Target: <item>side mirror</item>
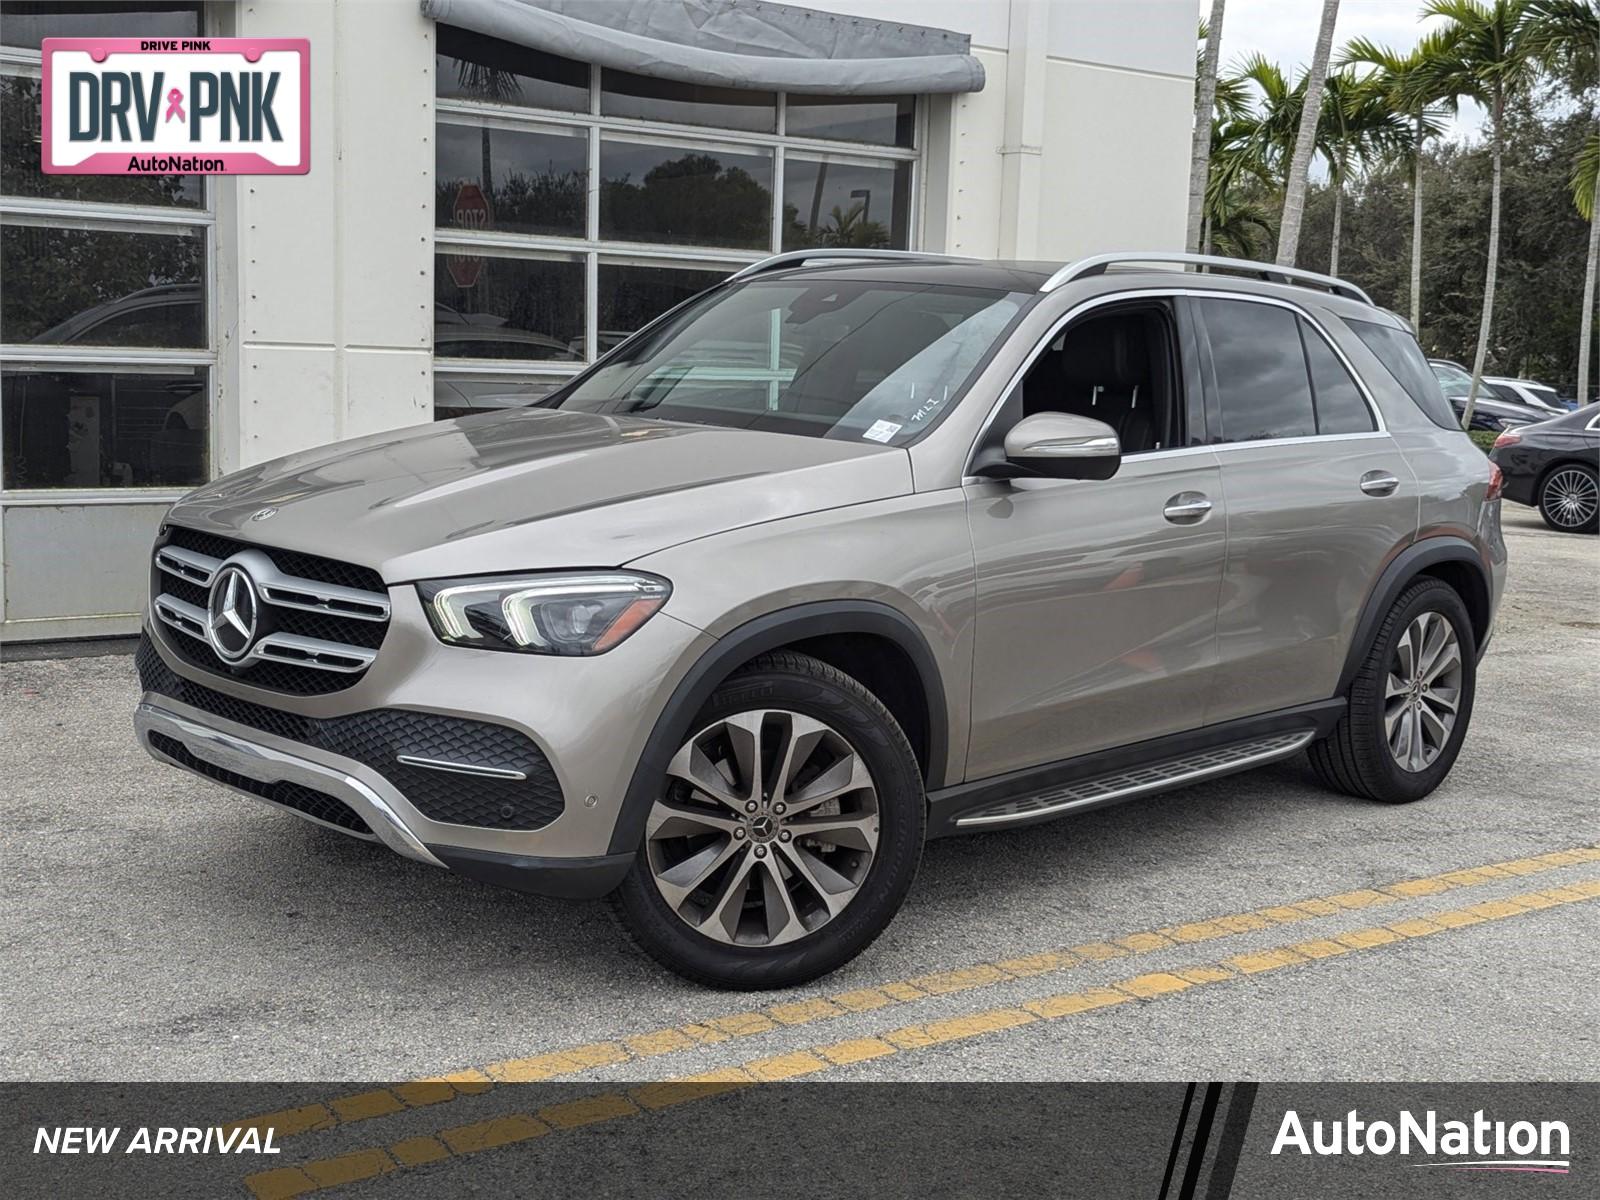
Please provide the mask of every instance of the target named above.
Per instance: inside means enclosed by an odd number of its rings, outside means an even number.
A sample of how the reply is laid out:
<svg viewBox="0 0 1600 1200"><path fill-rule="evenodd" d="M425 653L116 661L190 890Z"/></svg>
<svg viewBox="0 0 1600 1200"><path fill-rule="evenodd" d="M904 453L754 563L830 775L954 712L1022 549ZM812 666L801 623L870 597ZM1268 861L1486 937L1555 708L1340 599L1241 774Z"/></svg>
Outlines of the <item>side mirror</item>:
<svg viewBox="0 0 1600 1200"><path fill-rule="evenodd" d="M982 477L1001 479L1032 477L1103 480L1112 477L1120 467L1121 451L1118 435L1112 427L1094 419L1062 413L1036 413L1017 422L1005 435L1002 453L991 450L980 458L975 472Z"/></svg>

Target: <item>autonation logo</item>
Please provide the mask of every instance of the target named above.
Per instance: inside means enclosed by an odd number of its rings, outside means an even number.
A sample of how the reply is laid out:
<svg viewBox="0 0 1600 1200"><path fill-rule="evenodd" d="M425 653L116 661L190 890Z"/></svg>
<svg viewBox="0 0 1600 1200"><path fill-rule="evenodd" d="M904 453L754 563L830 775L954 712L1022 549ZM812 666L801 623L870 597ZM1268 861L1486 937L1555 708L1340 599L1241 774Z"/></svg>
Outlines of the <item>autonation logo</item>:
<svg viewBox="0 0 1600 1200"><path fill-rule="evenodd" d="M1296 1109L1286 1110L1270 1153L1276 1156L1294 1150L1305 1156L1424 1155L1442 1160L1406 1165L1460 1170L1566 1174L1570 1171L1570 1133L1565 1121L1491 1121L1481 1109L1473 1113L1470 1121L1442 1119L1431 1109L1420 1117L1408 1110L1400 1110L1396 1120L1364 1120L1354 1108L1341 1120L1311 1120L1309 1130Z"/></svg>

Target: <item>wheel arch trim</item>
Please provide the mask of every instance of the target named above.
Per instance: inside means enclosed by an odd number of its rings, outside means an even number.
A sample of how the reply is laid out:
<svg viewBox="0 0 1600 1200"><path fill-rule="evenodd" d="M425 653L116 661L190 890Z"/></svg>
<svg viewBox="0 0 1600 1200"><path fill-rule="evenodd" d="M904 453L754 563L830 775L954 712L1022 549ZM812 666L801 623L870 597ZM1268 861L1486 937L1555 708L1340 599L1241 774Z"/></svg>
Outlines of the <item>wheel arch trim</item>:
<svg viewBox="0 0 1600 1200"><path fill-rule="evenodd" d="M1379 625L1405 587L1433 567L1446 563L1458 563L1469 567L1483 592L1479 599L1487 612L1493 597L1491 575L1476 547L1464 538L1452 535L1440 535L1422 539L1405 548L1386 566L1369 594L1358 619L1334 695L1345 695L1363 662ZM1474 629L1474 652L1479 654L1488 641ZM1470 609L1474 598L1462 597Z"/></svg>
<svg viewBox="0 0 1600 1200"><path fill-rule="evenodd" d="M927 707L927 790L943 787L948 747L948 718L942 676L927 639L910 618L889 604L867 600L813 602L777 610L752 619L721 636L692 665L667 700L653 726L630 779L610 841L609 854L630 853L637 849L657 781L683 740L690 735L693 719L726 677L755 657L789 644L831 634L860 634L884 637L904 652L917 672Z"/></svg>

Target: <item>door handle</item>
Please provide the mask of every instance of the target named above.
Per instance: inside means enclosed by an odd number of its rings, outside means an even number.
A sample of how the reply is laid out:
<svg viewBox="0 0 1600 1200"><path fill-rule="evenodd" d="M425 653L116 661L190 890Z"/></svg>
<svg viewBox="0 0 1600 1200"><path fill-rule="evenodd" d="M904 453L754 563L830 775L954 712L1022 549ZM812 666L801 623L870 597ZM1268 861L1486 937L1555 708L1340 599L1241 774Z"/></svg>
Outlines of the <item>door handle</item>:
<svg viewBox="0 0 1600 1200"><path fill-rule="evenodd" d="M1172 523L1187 524L1196 523L1207 515L1213 507L1212 502L1204 494L1196 492L1182 492L1169 498L1163 511L1166 519Z"/></svg>
<svg viewBox="0 0 1600 1200"><path fill-rule="evenodd" d="M1366 494L1374 496L1388 496L1396 490L1399 484L1398 478L1384 470L1372 470L1362 476L1359 482L1360 489Z"/></svg>

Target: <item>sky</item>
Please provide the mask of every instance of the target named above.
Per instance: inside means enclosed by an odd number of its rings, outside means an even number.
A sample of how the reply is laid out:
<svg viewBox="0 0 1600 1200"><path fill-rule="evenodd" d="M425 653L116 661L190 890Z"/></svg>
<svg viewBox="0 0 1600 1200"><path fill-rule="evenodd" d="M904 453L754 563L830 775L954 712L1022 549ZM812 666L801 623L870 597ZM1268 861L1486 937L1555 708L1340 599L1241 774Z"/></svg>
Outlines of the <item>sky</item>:
<svg viewBox="0 0 1600 1200"><path fill-rule="evenodd" d="M1222 70L1226 71L1257 51L1291 71L1309 62L1314 47L1322 9L1322 0L1226 0L1221 51ZM1366 37L1403 52L1412 48L1434 22L1418 19L1424 0L1341 0L1334 40L1335 57L1343 44L1356 37ZM1455 135L1460 138L1477 138L1484 115L1472 102L1463 102L1460 115L1455 122ZM1198 7L1201 18L1209 17L1211 0L1199 0Z"/></svg>

